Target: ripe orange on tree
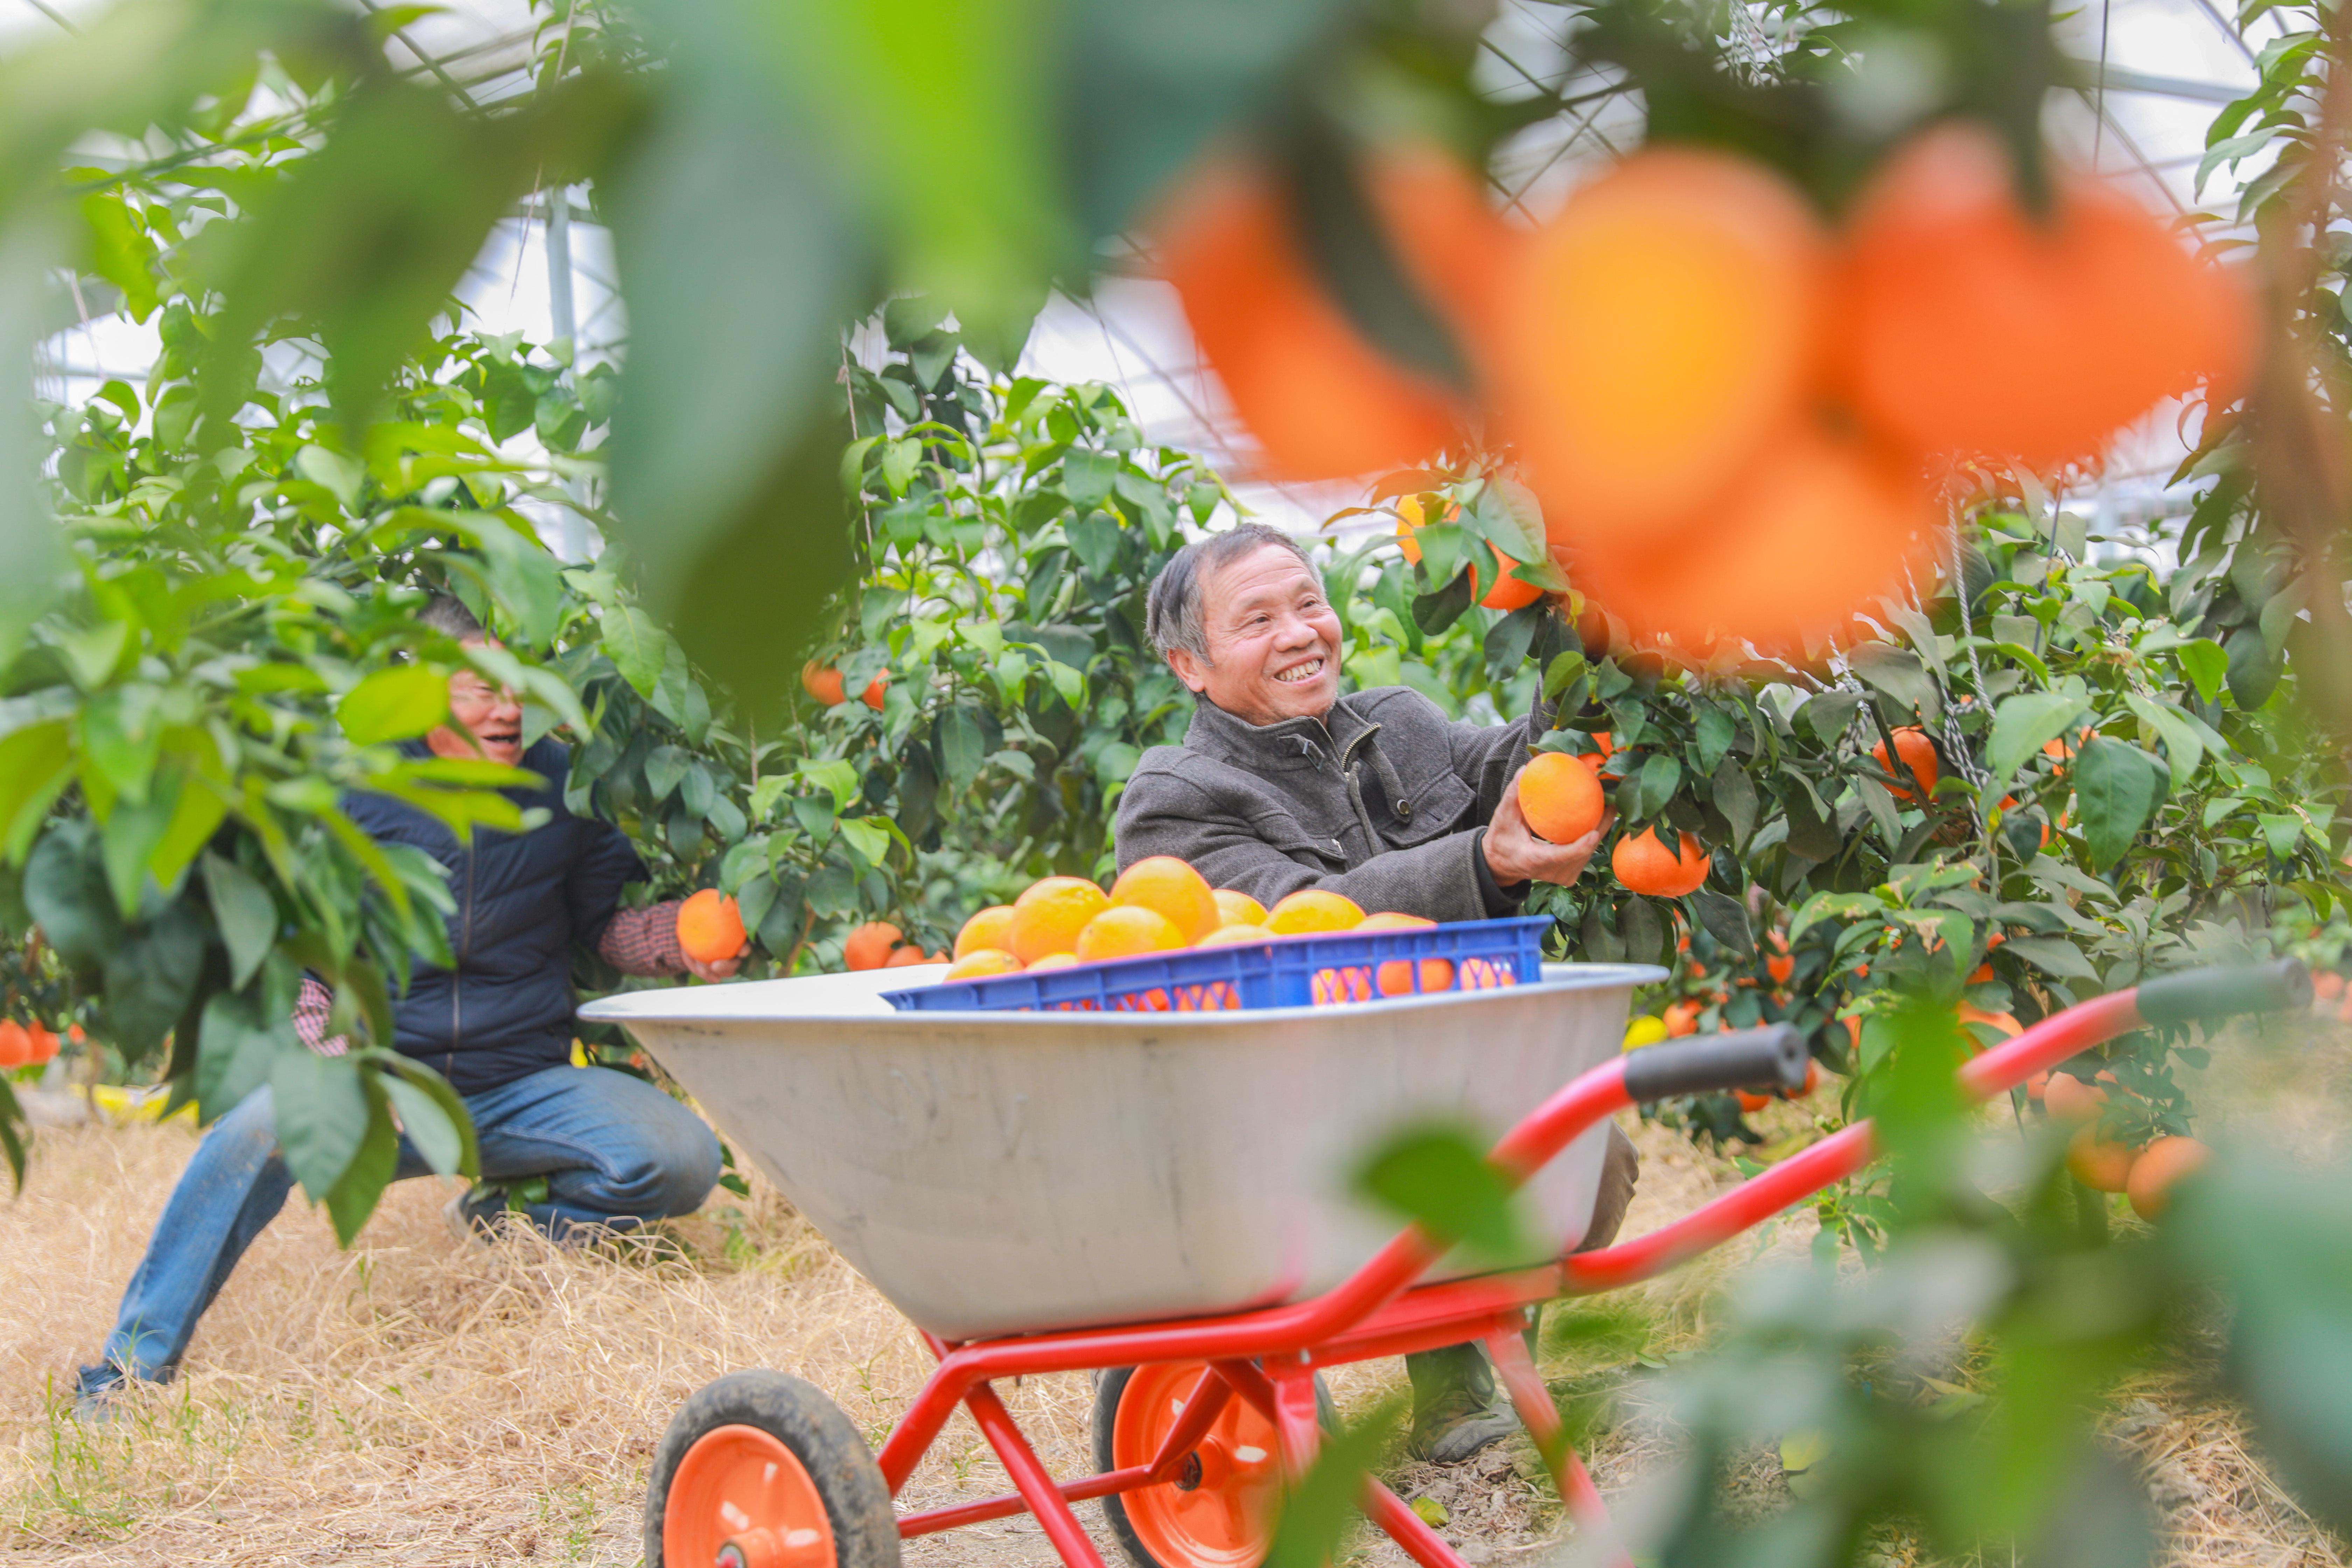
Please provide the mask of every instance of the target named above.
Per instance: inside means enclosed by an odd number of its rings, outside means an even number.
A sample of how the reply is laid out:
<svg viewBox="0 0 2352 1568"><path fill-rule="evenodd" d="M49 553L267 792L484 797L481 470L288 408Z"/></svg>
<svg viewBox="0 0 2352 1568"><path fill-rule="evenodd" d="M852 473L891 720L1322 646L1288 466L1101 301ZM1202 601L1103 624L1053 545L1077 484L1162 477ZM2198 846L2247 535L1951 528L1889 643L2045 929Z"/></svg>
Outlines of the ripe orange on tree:
<svg viewBox="0 0 2352 1568"><path fill-rule="evenodd" d="M1218 907L1220 926L1242 924L1262 924L1266 917L1267 910L1259 901L1246 894L1229 889L1213 889L1213 896Z"/></svg>
<svg viewBox="0 0 2352 1568"><path fill-rule="evenodd" d="M1187 945L1183 932L1175 923L1153 909L1139 904L1114 905L1095 915L1079 932L1074 951L1078 961L1089 963L1181 949Z"/></svg>
<svg viewBox="0 0 2352 1568"><path fill-rule="evenodd" d="M1767 973L1775 985L1786 985L1793 975L1795 962L1793 956L1785 953L1769 956L1766 961Z"/></svg>
<svg viewBox="0 0 2352 1568"><path fill-rule="evenodd" d="M1009 951L1009 934L1013 910L1010 904L985 907L971 916L960 930L954 946L954 958L961 959L970 952L989 948Z"/></svg>
<svg viewBox="0 0 2352 1568"><path fill-rule="evenodd" d="M1516 610L1534 602L1544 592L1538 585L1510 575L1519 563L1498 549L1495 550L1499 579L1477 602L1484 607L1505 611ZM1412 535L1424 523L1419 497L1407 496L1396 502L1400 520L1397 535L1402 555L1409 563L1418 564L1422 557L1421 544ZM1475 598L1478 595L1477 570L1475 564L1470 569L1470 590Z"/></svg>
<svg viewBox="0 0 2352 1568"><path fill-rule="evenodd" d="M1988 129L1948 121L1919 135L1886 161L1852 209L1841 273L1836 356L1841 385L1860 417L1926 456L2012 458L2039 471L2096 454L2109 437L2162 398L2210 377L2226 397L2249 360L2253 321L2242 289L2224 271L2189 254L2165 222L2108 183L2054 169L2050 212L2034 216L2019 201L2011 155Z"/></svg>
<svg viewBox="0 0 2352 1568"><path fill-rule="evenodd" d="M1532 758L1517 775L1516 787L1520 808L1536 835L1553 844L1568 845L1597 830L1606 807L1606 796L1595 773L1580 765L1577 758L1564 752L1543 752Z"/></svg>
<svg viewBox="0 0 2352 1568"><path fill-rule="evenodd" d="M844 942L844 961L850 971L864 971L882 967L904 935L898 928L887 922L874 921L862 924L852 931Z"/></svg>
<svg viewBox="0 0 2352 1568"><path fill-rule="evenodd" d="M1173 856L1152 856L1138 861L1120 873L1110 889L1109 901L1113 907L1136 906L1154 910L1173 923L1186 943L1198 942L1223 923L1218 898L1204 879L1186 862Z"/></svg>
<svg viewBox="0 0 2352 1568"><path fill-rule="evenodd" d="M1617 880L1631 891L1654 897L1680 897L1698 889L1709 872L1709 858L1692 834L1680 832L1678 847L1670 852L1653 827L1645 827L1640 835L1621 837L1612 852L1611 865Z"/></svg>
<svg viewBox="0 0 2352 1568"><path fill-rule="evenodd" d="M1830 256L1826 237L1802 195L1779 175L1746 157L1685 148L1654 148L1634 154L1580 190L1522 246L1502 289L1507 309L1481 354L1494 380L1500 425L1523 456L1529 483L1542 500L1551 539L1585 561L1633 537L1671 548L1708 516L1746 471L1800 417L1814 395Z"/></svg>
<svg viewBox="0 0 2352 1568"><path fill-rule="evenodd" d="M28 1065L32 1058L32 1047L30 1036L22 1024L13 1019L0 1019L0 1071Z"/></svg>
<svg viewBox="0 0 2352 1568"><path fill-rule="evenodd" d="M959 955L944 978L950 981L979 978L1020 972L1024 966L1010 952L992 948L977 948Z"/></svg>
<svg viewBox="0 0 2352 1568"><path fill-rule="evenodd" d="M1694 1000L1685 1000L1670 1005L1664 1010L1663 1018L1669 1037L1681 1037L1695 1034L1702 1008L1701 1004Z"/></svg>
<svg viewBox="0 0 2352 1568"><path fill-rule="evenodd" d="M837 668L821 667L812 662L804 666L802 675L802 684L810 696L827 707L838 705L846 700L844 678ZM871 709L878 712L884 706L888 676L887 670L869 683L860 699Z"/></svg>
<svg viewBox="0 0 2352 1568"><path fill-rule="evenodd" d="M925 954L918 945L909 943L899 947L889 953L882 967L898 967L926 963L950 962L948 953Z"/></svg>
<svg viewBox="0 0 2352 1568"><path fill-rule="evenodd" d="M2087 1121L2096 1116L2108 1099L2105 1090L2085 1083L2071 1074L2053 1072L2046 1080L2042 1097L2045 1110L2052 1117L2063 1121Z"/></svg>
<svg viewBox="0 0 2352 1568"><path fill-rule="evenodd" d="M40 1066L54 1058L59 1048L59 1037L37 1019L26 1027L31 1047L28 1065Z"/></svg>
<svg viewBox="0 0 2352 1568"><path fill-rule="evenodd" d="M2120 1193L2126 1191L2134 1158L2133 1150L2122 1143L2100 1139L2096 1127L2084 1125L2070 1138L2066 1163L2069 1172L2084 1184L2105 1193Z"/></svg>
<svg viewBox="0 0 2352 1568"><path fill-rule="evenodd" d="M2134 1161L2124 1189L2136 1214L2145 1220L2156 1220L2168 1205L2171 1188L2179 1180L2210 1162L2211 1149L2194 1138L2175 1135L2155 1139Z"/></svg>
<svg viewBox="0 0 2352 1568"><path fill-rule="evenodd" d="M1899 768L1889 758L1885 742L1874 747L1871 754L1881 768L1898 780L1906 769L1917 786L1919 799L1928 798L1939 776L1939 760L1930 739L1919 726L1904 726L1890 731L1903 767ZM1890 793L1898 800L1915 799L1912 791L1898 783L1887 785Z"/></svg>
<svg viewBox="0 0 2352 1568"><path fill-rule="evenodd" d="M1348 931L1360 924L1366 917L1361 908L1344 896L1323 889L1302 889L1282 899L1270 910L1265 924L1279 937Z"/></svg>
<svg viewBox="0 0 2352 1568"><path fill-rule="evenodd" d="M1398 366L1366 339L1328 295L1299 245L1299 228L1286 192L1265 169L1227 156L1201 168L1186 180L1149 226L1156 242L1159 273L1177 292L1200 348L1261 447L1260 468L1269 479L1303 481L1339 479L1415 463L1445 445L1458 426L1460 400L1437 382Z"/></svg>
<svg viewBox="0 0 2352 1568"><path fill-rule="evenodd" d="M1009 950L1026 965L1054 952L1076 952L1079 932L1110 904L1107 895L1092 882L1082 879L1058 876L1043 879L1027 889L1015 900L1008 931Z"/></svg>
<svg viewBox="0 0 2352 1568"><path fill-rule="evenodd" d="M686 954L702 963L716 963L738 956L747 938L736 900L711 889L703 889L689 896L680 906L677 919L677 941Z"/></svg>
<svg viewBox="0 0 2352 1568"><path fill-rule="evenodd" d="M1798 647L1807 637L1837 631L1867 599L1901 590L1906 570L1929 560L1944 524L1917 471L1884 449L1806 419L1785 428L1709 511L1706 526L1686 535L1627 531L1608 542L1575 547L1568 569L1580 588L1620 616L1639 637L1668 635L1695 650L1727 635L1742 637L1770 652Z"/></svg>

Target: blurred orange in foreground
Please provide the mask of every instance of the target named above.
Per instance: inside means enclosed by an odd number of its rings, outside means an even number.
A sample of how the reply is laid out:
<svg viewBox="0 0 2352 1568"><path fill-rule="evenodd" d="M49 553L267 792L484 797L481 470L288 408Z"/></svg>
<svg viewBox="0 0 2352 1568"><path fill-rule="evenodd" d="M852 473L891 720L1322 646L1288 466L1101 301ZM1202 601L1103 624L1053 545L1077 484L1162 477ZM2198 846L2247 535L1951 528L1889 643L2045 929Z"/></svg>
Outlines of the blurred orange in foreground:
<svg viewBox="0 0 2352 1568"><path fill-rule="evenodd" d="M1640 635L1669 634L1694 649L1722 637L1748 638L1767 650L1794 647L1806 637L1837 628L1874 596L1903 592L1906 565L1924 570L1940 536L1941 521L1922 480L1888 456L1808 424L1785 431L1701 531L1661 544L1639 543L1631 532L1579 555L1572 574L1581 589L1623 618Z"/></svg>
<svg viewBox="0 0 2352 1568"><path fill-rule="evenodd" d="M2016 459L2039 471L2097 454L2112 435L2158 401L2210 376L2226 391L2244 374L2253 331L2251 305L2236 279L2191 255L2164 222L2109 182L2053 169L2053 210L2037 217L2019 202L2009 152L1983 127L1948 123L1914 139L1882 167L1853 208L1839 296L1841 320L1837 360L1841 381L1862 418L1927 456Z"/></svg>
<svg viewBox="0 0 2352 1568"><path fill-rule="evenodd" d="M1444 446L1455 432L1461 408L1456 398L1435 381L1399 367L1366 341L1325 291L1299 246L1301 227L1280 184L1268 172L1226 158L1200 170L1180 188L1153 223L1160 275L1176 289L1201 349L1262 448L1261 470L1272 479L1300 481L1339 479L1416 462Z"/></svg>
<svg viewBox="0 0 2352 1568"><path fill-rule="evenodd" d="M1505 310L1481 353L1504 429L1519 448L1555 544L1661 546L1700 521L1781 431L1803 414L1815 389L1829 257L1827 238L1801 193L1759 163L1717 152L1665 147L1638 153L1580 190L1520 250L1504 289Z"/></svg>

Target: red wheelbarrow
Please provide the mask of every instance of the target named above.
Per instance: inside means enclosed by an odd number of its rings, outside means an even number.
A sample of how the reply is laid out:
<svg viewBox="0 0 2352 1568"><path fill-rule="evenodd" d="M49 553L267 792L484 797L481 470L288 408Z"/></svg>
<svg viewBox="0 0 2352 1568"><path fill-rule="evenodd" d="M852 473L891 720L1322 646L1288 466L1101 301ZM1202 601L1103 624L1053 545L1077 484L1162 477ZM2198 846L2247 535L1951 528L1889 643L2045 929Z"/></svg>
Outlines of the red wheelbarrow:
<svg viewBox="0 0 2352 1568"><path fill-rule="evenodd" d="M1454 1260L1416 1227L1393 1236L1335 1284L1276 1304L1152 1321L954 1338L923 1330L939 1364L877 1455L828 1397L804 1381L770 1371L739 1372L699 1389L677 1414L656 1448L648 1482L645 1551L647 1568L895 1568L902 1540L1030 1511L1070 1568L1103 1568L1071 1504L1097 1498L1135 1568L1254 1568L1270 1547L1275 1501L1317 1455L1318 1369L1475 1341L1486 1344L1580 1531L1612 1531L1598 1489L1560 1434L1560 1419L1521 1336L1542 1302L1643 1281L1723 1242L1871 1163L1875 1154L1866 1121L1816 1143L1671 1225L1631 1241L1498 1272L1445 1275ZM1612 1055L1586 1067L1517 1121L1492 1149L1489 1162L1514 1189L1533 1183L1618 1109L1673 1095L1802 1082L1806 1053L1796 1031L1780 1026ZM1969 1061L1960 1075L1969 1094L1985 1100L2130 1030L2307 1005L2309 976L2290 960L2261 967L2176 973L2071 1007ZM1098 1473L1060 1481L1048 1473L993 1388L997 1379L1077 1370L1099 1373L1093 1437ZM1620 1033L1629 987L1655 971L1546 964L1519 991L1337 1009L1378 1060L1376 1015L1461 1003L1507 1021L1512 1004L1573 1007L1579 994ZM958 1405L968 1409L1016 1489L1004 1496L903 1514L893 1502ZM704 1001L690 1017L640 995L599 1013L672 1047L758 1013L755 1003ZM1360 1501L1367 1515L1423 1568L1461 1568L1462 1559L1392 1491L1368 1477ZM1213 1018L1143 1021L1160 1031L1232 1024ZM1591 1021L1569 1033L1590 1053Z"/></svg>

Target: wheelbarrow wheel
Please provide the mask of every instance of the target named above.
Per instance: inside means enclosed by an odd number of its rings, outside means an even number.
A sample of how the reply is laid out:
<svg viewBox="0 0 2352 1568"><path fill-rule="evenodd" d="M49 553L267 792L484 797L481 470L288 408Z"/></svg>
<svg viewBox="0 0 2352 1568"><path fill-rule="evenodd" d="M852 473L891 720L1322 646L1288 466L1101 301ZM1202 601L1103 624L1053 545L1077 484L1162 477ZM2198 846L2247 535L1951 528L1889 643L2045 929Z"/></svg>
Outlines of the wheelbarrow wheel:
<svg viewBox="0 0 2352 1568"><path fill-rule="evenodd" d="M887 1483L859 1432L827 1396L803 1380L770 1370L734 1373L698 1390L674 1416L656 1449L647 1484L643 1552L646 1568L899 1568L899 1535Z"/></svg>
<svg viewBox="0 0 2352 1568"><path fill-rule="evenodd" d="M1231 1399L1175 1479L1103 1498L1104 1512L1123 1551L1137 1568L1256 1568L1270 1548L1280 1476L1274 1424L1243 1399ZM1151 1463L1206 1363L1193 1361L1107 1371L1099 1379L1091 1426L1097 1468L1103 1472ZM1328 1431L1336 1424L1336 1409L1319 1375L1315 1384L1320 1422Z"/></svg>

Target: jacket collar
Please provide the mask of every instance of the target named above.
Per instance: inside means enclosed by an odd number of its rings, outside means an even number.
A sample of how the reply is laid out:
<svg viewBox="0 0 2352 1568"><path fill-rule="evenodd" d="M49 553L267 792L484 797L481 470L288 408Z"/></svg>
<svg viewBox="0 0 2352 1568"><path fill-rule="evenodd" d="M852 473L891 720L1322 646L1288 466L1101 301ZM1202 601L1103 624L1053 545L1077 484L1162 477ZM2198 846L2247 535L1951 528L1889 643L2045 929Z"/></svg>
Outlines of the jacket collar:
<svg viewBox="0 0 2352 1568"><path fill-rule="evenodd" d="M1309 765L1343 760L1381 726L1356 711L1353 694L1340 696L1322 719L1298 717L1263 726L1254 725L1198 695L1185 738L1186 746L1236 765L1255 769L1283 765Z"/></svg>

